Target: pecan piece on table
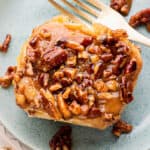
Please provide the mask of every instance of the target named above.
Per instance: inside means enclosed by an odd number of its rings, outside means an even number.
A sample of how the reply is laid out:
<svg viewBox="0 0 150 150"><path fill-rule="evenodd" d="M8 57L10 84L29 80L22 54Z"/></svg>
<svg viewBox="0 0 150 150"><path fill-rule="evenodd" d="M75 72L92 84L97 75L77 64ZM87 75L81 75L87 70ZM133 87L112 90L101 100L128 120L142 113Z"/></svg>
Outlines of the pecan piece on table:
<svg viewBox="0 0 150 150"><path fill-rule="evenodd" d="M9 66L4 76L2 77L0 77L0 85L1 87L6 88L10 86L11 84L16 71L16 66Z"/></svg>
<svg viewBox="0 0 150 150"><path fill-rule="evenodd" d="M72 142L71 136L72 130L70 126L62 126L56 133L52 138L49 143L51 150L71 150Z"/></svg>
<svg viewBox="0 0 150 150"><path fill-rule="evenodd" d="M111 2L110 6L117 11L124 15L128 15L129 12L132 4L132 0L111 0Z"/></svg>
<svg viewBox="0 0 150 150"><path fill-rule="evenodd" d="M0 44L0 51L5 52L7 52L11 39L11 35L9 34L7 34L3 43L2 44L1 46Z"/></svg>
<svg viewBox="0 0 150 150"><path fill-rule="evenodd" d="M124 121L120 120L113 126L113 128L112 132L115 136L119 137L122 133L130 133L131 132L133 127L131 127L133 126Z"/></svg>
<svg viewBox="0 0 150 150"><path fill-rule="evenodd" d="M146 24L146 25L150 24L150 8L146 8L148 9L144 9L136 13L135 15L131 16L130 21L129 19L129 24L133 27L134 27L138 26L142 24Z"/></svg>

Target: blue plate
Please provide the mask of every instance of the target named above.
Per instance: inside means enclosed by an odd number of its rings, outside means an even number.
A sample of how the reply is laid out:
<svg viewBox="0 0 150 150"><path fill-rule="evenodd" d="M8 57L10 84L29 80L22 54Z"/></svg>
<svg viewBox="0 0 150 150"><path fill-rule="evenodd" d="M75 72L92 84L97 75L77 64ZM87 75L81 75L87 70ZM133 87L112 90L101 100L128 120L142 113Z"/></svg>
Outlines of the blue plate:
<svg viewBox="0 0 150 150"><path fill-rule="evenodd" d="M73 149L76 150L130 150L146 150L150 149L150 65L150 48L140 45L142 48L142 55L144 63L144 66L134 93L135 99L127 108L123 114L123 118L134 126L133 132L127 135L123 135L117 140L111 133L111 128L105 131L99 131L95 129L77 126L73 126ZM33 28L34 27L44 22L59 13L45 0L38 0L34 1L30 0L0 0L0 41L5 38L6 33L12 34L12 41L8 53L4 54L0 53L0 76L4 73L8 65L16 65L16 58L20 51L21 46L30 34ZM48 150L49 148L48 144L49 140L59 127L63 123L56 123L52 121L43 120L39 119L34 119L28 118L26 114L19 108L15 105L15 99L12 88L8 89L9 90L0 89L0 119L7 128L18 138L29 146L36 150ZM150 0L134 0L133 6L131 10L130 15L135 13L137 11L150 6ZM145 35L145 36L150 37L150 33L148 33L144 27L141 27L137 30ZM108 0L102 0L108 4Z"/></svg>

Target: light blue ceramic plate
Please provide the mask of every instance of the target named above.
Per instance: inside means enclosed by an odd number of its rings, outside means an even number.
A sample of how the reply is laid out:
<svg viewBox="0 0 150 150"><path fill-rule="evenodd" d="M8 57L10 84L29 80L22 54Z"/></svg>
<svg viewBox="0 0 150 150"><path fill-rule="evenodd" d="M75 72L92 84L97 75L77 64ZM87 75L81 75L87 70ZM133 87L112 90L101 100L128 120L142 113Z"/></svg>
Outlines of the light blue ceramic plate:
<svg viewBox="0 0 150 150"><path fill-rule="evenodd" d="M144 66L138 82L137 87L134 94L135 100L127 108L124 114L123 113L123 118L134 126L134 131L130 134L121 136L121 138L117 139L111 134L111 127L106 131L99 131L95 129L86 128L86 127L73 126L73 150L139 150L146 150L150 149L150 48L141 45L142 47L142 54L144 62ZM58 14L58 12L45 0L0 0L0 42L7 33L11 33L13 38L8 52L9 53L5 54L0 53L0 75L2 75L7 67L7 66L16 64L16 58L19 53L21 46L30 34L33 28L38 25ZM49 140L59 127L63 123L56 123L52 121L48 121L44 120L28 118L26 114L20 109L15 105L15 100L12 87L8 90L0 89L0 119L9 130L17 137L22 141L31 147L36 150L48 150L49 148L48 144ZM150 0L135 0L130 14L132 14L139 10L140 10L149 6L150 8ZM147 33L146 29L141 27L137 30L145 35L145 36L150 37L150 33ZM108 3L110 0L102 0Z"/></svg>

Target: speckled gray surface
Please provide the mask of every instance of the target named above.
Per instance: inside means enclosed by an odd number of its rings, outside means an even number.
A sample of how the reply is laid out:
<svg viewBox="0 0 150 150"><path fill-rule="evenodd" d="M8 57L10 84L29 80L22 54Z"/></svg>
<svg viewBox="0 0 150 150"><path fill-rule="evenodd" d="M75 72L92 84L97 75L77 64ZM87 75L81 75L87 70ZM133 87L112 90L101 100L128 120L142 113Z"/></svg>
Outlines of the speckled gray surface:
<svg viewBox="0 0 150 150"><path fill-rule="evenodd" d="M73 150L127 150L146 150L150 149L150 83L150 48L141 45L142 47L142 54L144 62L144 66L138 82L137 87L134 94L135 98L134 102L129 105L122 117L129 122L134 125L134 129L132 133L128 135L124 135L118 139L114 138L111 134L111 127L106 131L100 131L93 129L82 127L77 126L73 126ZM13 38L8 53L4 54L0 53L0 75L2 75L7 67L7 66L16 64L16 58L19 53L21 46L25 40L31 34L32 28L39 24L40 24L49 19L53 16L59 13L45 0L0 0L0 41L3 39L6 33L11 33ZM13 89L11 88L7 90L0 89L0 119L11 132L17 137L25 143L31 147L36 150L49 150L48 141L58 128L62 124L44 120L28 118L26 114L20 109L15 105L15 99L13 93ZM150 0L134 0L134 3L130 15L141 9L150 6ZM143 28L141 27L137 29L146 36L150 37L150 33L149 33ZM102 0L108 3L109 0Z"/></svg>

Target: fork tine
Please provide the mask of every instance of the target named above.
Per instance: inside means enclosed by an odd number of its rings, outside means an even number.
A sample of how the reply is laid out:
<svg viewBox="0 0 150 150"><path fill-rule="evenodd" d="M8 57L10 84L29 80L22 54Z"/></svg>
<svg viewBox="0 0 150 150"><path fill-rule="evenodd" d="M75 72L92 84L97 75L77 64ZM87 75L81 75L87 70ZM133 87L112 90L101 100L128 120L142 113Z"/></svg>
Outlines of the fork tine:
<svg viewBox="0 0 150 150"><path fill-rule="evenodd" d="M82 8L93 15L93 16L98 17L99 16L99 12L95 10L91 7L85 3L78 0L72 0L76 3Z"/></svg>
<svg viewBox="0 0 150 150"><path fill-rule="evenodd" d="M61 6L53 0L48 0L54 7L64 14L70 17L71 19L75 21L89 26L89 24L86 24L88 23L75 16L68 11L66 10Z"/></svg>
<svg viewBox="0 0 150 150"><path fill-rule="evenodd" d="M86 13L83 11L76 8L66 0L61 0L64 4L71 8L75 13L79 15L85 19L89 22L91 23L95 21L95 18L90 15L87 13Z"/></svg>
<svg viewBox="0 0 150 150"><path fill-rule="evenodd" d="M108 6L107 6L101 2L99 1L101 0L87 0L87 2L88 2L92 5L102 10L104 10L108 9Z"/></svg>

